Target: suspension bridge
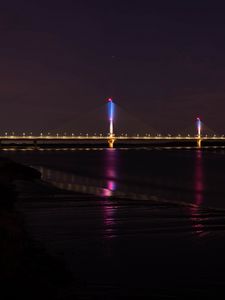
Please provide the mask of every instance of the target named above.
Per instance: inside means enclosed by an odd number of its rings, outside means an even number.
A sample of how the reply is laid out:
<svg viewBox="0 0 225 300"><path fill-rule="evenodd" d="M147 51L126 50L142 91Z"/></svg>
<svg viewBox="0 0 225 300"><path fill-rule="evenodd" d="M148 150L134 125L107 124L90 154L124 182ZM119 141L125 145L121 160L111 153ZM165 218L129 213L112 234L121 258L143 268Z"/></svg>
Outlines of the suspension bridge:
<svg viewBox="0 0 225 300"><path fill-rule="evenodd" d="M39 135L27 134L23 133L22 135L10 134L6 132L4 135L0 135L0 144L2 148L5 145L33 145L34 148L37 148L42 145L52 145L56 143L58 145L62 144L67 145L71 144L74 145L89 144L93 145L95 144L108 145L109 148L113 148L116 144L120 145L121 144L131 145L133 144L137 145L148 144L171 144L175 143L180 145L181 144L190 144L194 145L199 148L201 148L203 143L225 143L225 136L223 135L220 136L216 135L202 135L202 123L199 117L197 118L196 123L196 134L192 135L188 134L189 135L160 135L162 134L152 135L148 134L144 135L129 135L125 134L117 135L114 131L114 126L115 104L113 100L110 97L107 104L108 108L108 133L104 135L103 134L97 135L96 134L92 135L87 134L83 135L67 134L58 134L51 135L50 133L46 134L40 133Z"/></svg>

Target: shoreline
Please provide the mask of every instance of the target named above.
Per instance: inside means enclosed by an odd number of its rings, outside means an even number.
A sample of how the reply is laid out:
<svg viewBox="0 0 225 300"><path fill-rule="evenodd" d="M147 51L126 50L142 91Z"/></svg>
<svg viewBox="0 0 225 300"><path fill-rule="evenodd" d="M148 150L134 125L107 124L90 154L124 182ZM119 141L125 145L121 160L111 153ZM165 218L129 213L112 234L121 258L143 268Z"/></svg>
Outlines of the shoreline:
<svg viewBox="0 0 225 300"><path fill-rule="evenodd" d="M61 261L49 255L44 248L33 241L27 230L23 214L19 212L18 208L20 193L16 188L16 181L23 182L24 186L31 184L40 179L41 175L37 170L31 168L14 162L9 159L0 157L0 185L1 191L0 210L0 240L1 248L0 271L1 293L5 299L11 299L16 296L20 296L24 299L45 299L45 297L57 299L60 292L72 279L70 272L67 270Z"/></svg>
<svg viewBox="0 0 225 300"><path fill-rule="evenodd" d="M225 223L225 213L181 207L174 204L161 202L132 200L126 199L122 201L117 197L106 198L89 194L60 189L47 182L41 180L39 171L32 179L31 174L35 169L11 162L10 168L3 168L5 176L9 173L10 189L14 183L14 191L17 196L11 216L6 214L7 220L13 220L14 227L21 231L21 235L16 235L16 240L20 248L11 243L8 248L22 249L17 253L10 255L18 260L21 267L16 269L13 276L7 278L6 290L15 287L15 295L21 294L25 299L39 299L43 298L56 299L132 299L132 297L144 299L164 299L168 297L179 299L185 295L192 297L197 295L204 296L213 295L217 289L224 291L221 274L217 273L224 251L221 243L224 237ZM209 255L214 257L215 265L205 266L205 261ZM215 249L221 246L219 252L214 251L214 242ZM182 274L181 278L176 277L177 273ZM7 226L9 234L13 231ZM208 278L204 277L206 270ZM15 214L17 219L12 219ZM209 283L210 287L204 288Z"/></svg>
<svg viewBox="0 0 225 300"><path fill-rule="evenodd" d="M134 201L130 203L129 199L122 201L115 198L105 199L101 197L77 193L67 194L62 194L63 202L60 197L53 197L43 193L41 197L27 198L22 204L21 209L26 215L30 228L36 240L41 240L51 253L63 256L65 265L70 266L74 274L79 275L81 284L74 289L73 285L66 292L71 298L78 294L78 299L131 299L136 298L147 299L164 299L168 297L179 299L185 295L189 297L214 295L216 290L224 291L222 283L218 283L218 275L215 271L221 262L221 251L217 253L219 260L215 262L216 267L209 265L213 274L208 275L210 279L214 273L216 280L204 279L206 269L205 260L213 249L212 240L218 248L224 235L225 225L224 221L225 215L204 211L198 211L191 209L192 216L184 209L172 204L141 201ZM205 283L210 284L209 288L204 288ZM147 278L151 273L151 284ZM181 274L181 278L176 277L177 272ZM98 224L101 217L104 223ZM129 274L124 270L131 268ZM177 271L172 271L172 266ZM147 270L143 264L147 264ZM47 231L44 227L48 226ZM123 216L119 215L123 212Z"/></svg>

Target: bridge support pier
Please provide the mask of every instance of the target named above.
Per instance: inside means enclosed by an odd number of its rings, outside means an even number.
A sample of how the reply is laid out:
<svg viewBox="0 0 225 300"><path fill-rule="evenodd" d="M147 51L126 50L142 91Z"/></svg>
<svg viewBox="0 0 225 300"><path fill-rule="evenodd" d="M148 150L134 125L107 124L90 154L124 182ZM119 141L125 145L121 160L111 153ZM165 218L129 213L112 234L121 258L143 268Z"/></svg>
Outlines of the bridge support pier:
<svg viewBox="0 0 225 300"><path fill-rule="evenodd" d="M201 148L201 143L202 141L200 137L198 140L197 138L197 147L200 148Z"/></svg>
<svg viewBox="0 0 225 300"><path fill-rule="evenodd" d="M110 137L108 140L108 142L109 148L113 148L114 146L115 138L114 137Z"/></svg>

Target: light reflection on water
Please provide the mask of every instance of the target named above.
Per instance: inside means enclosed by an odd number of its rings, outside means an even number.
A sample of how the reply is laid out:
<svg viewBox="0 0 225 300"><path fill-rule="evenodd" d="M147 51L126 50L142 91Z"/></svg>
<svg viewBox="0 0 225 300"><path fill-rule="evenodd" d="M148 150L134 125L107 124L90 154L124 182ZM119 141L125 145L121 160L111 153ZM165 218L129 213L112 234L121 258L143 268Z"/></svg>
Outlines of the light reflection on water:
<svg viewBox="0 0 225 300"><path fill-rule="evenodd" d="M118 163L118 151L115 149L106 149L104 152L104 176L105 180L98 180L86 177L75 176L75 175L65 172L52 170L44 167L39 167L38 169L42 174L42 178L46 181L48 181L59 188L77 192L93 194L97 195L102 197L103 201L102 205L103 209L103 217L105 236L110 239L115 237L114 227L115 223L114 217L116 210L116 206L110 202L109 198L113 196L116 189L117 169Z"/></svg>
<svg viewBox="0 0 225 300"><path fill-rule="evenodd" d="M104 179L97 179L90 177L86 177L73 174L68 172L55 170L53 169L41 166L35 166L42 174L43 180L50 182L56 186L60 188L77 192L80 192L92 194L99 196L108 198L113 196L117 189L117 183L116 185L117 175L117 169L119 156L118 155L118 151L115 149L105 149L104 154Z"/></svg>
<svg viewBox="0 0 225 300"><path fill-rule="evenodd" d="M116 149L104 149L103 153L104 157L103 163L104 167L101 176L98 178L82 176L77 175L71 172L60 171L46 167L40 166L35 166L42 174L42 179L60 188L77 192L92 194L106 198L109 198L114 196L126 198L134 200L148 200L160 202L171 203L193 207L195 210L199 208L203 201L204 184L202 164L202 150L196 151L196 158L194 162L194 175L193 194L190 194L191 200L188 196L188 200L184 199L185 194L182 190L177 192L172 199L167 199L155 193L151 186L149 187L149 191L141 186L139 188L137 185L123 182L118 184L119 173L118 170L120 163L120 152ZM166 181L161 179L161 189L164 190L166 186L170 186L170 179L168 179L168 185ZM158 178L152 177L152 182L160 183ZM166 190L167 194L170 191Z"/></svg>
<svg viewBox="0 0 225 300"><path fill-rule="evenodd" d="M202 214L201 209L204 199L204 188L205 190L204 182L203 161L202 155L202 151L200 149L196 151L195 163L194 176L194 203L195 205L190 208L191 216L191 220L193 223L193 228L196 233L201 236L204 234L204 226L202 223L204 220L201 215Z"/></svg>
<svg viewBox="0 0 225 300"><path fill-rule="evenodd" d="M203 201L204 183L203 171L202 152L203 151L199 150L196 152L195 167L195 183L194 187L195 193L195 203L198 207L201 206L201 205Z"/></svg>
<svg viewBox="0 0 225 300"><path fill-rule="evenodd" d="M103 192L101 196L105 197L109 197L112 196L114 191L116 191L116 183L117 175L116 168L118 164L118 151L115 150L117 149L106 149L104 153L104 170L106 181L106 186L103 190Z"/></svg>
<svg viewBox="0 0 225 300"><path fill-rule="evenodd" d="M107 149L104 153L104 171L106 179L106 187L103 191L102 196L105 197L111 197L116 190L117 186L116 187L117 171L117 167L119 163L118 152L116 149ZM106 237L110 239L114 237L115 237L115 219L116 207L109 202L111 201L107 201L103 207L103 214L104 226L106 234Z"/></svg>
<svg viewBox="0 0 225 300"><path fill-rule="evenodd" d="M205 208L214 206L208 206L209 202L207 196L209 185L206 180L206 174L207 170L204 166L206 159L202 150L196 150L192 153L191 160L182 164L184 160L177 161L175 166L179 166L179 170L183 171L184 176L187 171L188 175L187 177L173 175L173 169L163 164L158 173L154 161L154 155L148 154L151 159L151 164L144 164L143 179L140 175L142 170L137 169L137 163L133 166L135 160L128 160L132 162L132 166L128 164L124 164L124 157L122 152L117 149L104 149L101 154L101 160L89 160L90 165L85 166L86 160L80 161L78 165L83 163L87 170L91 169L93 172L89 177L76 175L75 168L71 168L71 173L67 171L59 171L46 167L38 167L42 174L44 180L62 189L100 196L99 202L101 201L103 216L103 220L108 236L115 234L115 223L116 213L118 209L111 197L127 199L137 201L148 201L153 202L179 205L184 207L187 214L188 221L195 233L199 236L207 234L208 230L206 224L208 219L205 213ZM130 169L134 167L138 172L129 173ZM171 172L173 177L165 176ZM130 180L130 174L132 175L134 180ZM147 158L146 151L144 158ZM144 182L147 177L149 180ZM160 159L164 158L163 154ZM184 188L179 189L182 185ZM180 163L183 168L180 167Z"/></svg>

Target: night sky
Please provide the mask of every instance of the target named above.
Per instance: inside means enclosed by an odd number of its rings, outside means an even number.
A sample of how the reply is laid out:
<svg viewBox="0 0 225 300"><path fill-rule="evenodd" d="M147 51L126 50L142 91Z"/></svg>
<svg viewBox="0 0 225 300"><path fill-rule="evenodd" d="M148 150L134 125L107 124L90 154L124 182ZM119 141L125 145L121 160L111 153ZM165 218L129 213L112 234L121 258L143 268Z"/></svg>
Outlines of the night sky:
<svg viewBox="0 0 225 300"><path fill-rule="evenodd" d="M214 5L214 1L93 1L49 1L9 1L0 5L1 46L0 51L0 131L33 132L63 130L70 132L107 132L107 128L104 103L108 97L113 97L119 106L117 120L118 130L138 132L139 120L141 132L143 125L155 128L160 132L182 132L193 125L196 116L200 116L205 124L217 133L225 133L225 9ZM137 120L131 121L134 116Z"/></svg>

